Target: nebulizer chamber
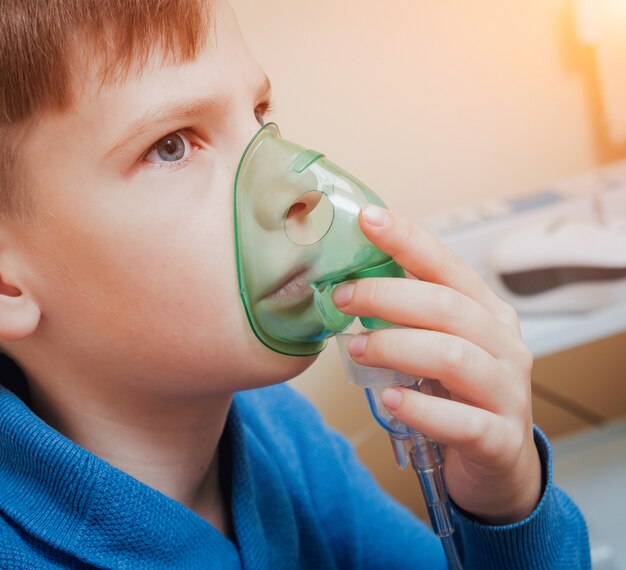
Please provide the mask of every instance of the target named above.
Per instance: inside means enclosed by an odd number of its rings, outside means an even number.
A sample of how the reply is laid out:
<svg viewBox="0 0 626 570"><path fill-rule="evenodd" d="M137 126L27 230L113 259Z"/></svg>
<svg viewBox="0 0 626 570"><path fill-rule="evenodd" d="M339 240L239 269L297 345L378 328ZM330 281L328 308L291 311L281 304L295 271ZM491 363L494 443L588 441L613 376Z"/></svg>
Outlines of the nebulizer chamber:
<svg viewBox="0 0 626 570"><path fill-rule="evenodd" d="M433 382L422 378L412 376L394 370L361 365L351 358L348 351L348 343L354 335L341 332L336 338L343 364L350 382L364 388L370 410L377 423L388 432L396 462L402 470L410 463L418 478L433 530L440 538L451 569L458 569L462 568L453 538L454 528L452 520L452 514L443 472L443 460L439 446L435 441L421 433L401 423L388 412L381 400L381 394L384 389L391 387L402 387L421 392L422 383Z"/></svg>
<svg viewBox="0 0 626 570"><path fill-rule="evenodd" d="M336 309L331 297L333 290L343 283L367 277L404 277L404 271L389 256L372 245L361 232L358 223L359 210L367 203L385 206L369 188L318 152L307 149L282 138L276 125L270 122L259 131L248 145L240 161L235 180L235 237L240 295L251 327L258 339L272 350L292 356L306 356L319 353L326 345L328 338L337 335L338 344L350 381L364 388L374 418L389 434L397 463L402 469L410 463L417 474L426 502L434 531L441 537L451 569L462 568L452 538L454 530L443 474L441 453L437 444L422 434L398 422L386 409L379 398L382 391L387 386L403 386L419 390L420 379L389 370L358 365L348 354L347 343L351 335L342 334L356 319ZM377 319L360 318L361 324L369 331L392 326Z"/></svg>

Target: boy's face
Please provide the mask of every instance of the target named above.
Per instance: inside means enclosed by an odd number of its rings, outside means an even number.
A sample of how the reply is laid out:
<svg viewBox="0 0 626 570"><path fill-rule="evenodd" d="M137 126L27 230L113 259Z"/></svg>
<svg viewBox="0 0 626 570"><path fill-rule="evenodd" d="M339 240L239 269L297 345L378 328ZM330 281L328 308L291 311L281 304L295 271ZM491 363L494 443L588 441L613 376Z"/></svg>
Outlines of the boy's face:
<svg viewBox="0 0 626 570"><path fill-rule="evenodd" d="M132 74L122 84L100 87L98 69L76 68L77 100L71 111L43 118L24 147L25 167L32 177L40 221L35 229L25 229L24 256L28 263L29 287L43 314L33 341L50 348L50 368L104 380L175 392L228 391L270 383L296 375L314 360L281 356L264 347L251 332L239 297L235 264L232 219L234 173L247 142L259 128L259 119L269 99L267 79L245 47L232 11L225 3L216 2L212 36L196 61L184 65L162 64L158 53L140 74Z"/></svg>

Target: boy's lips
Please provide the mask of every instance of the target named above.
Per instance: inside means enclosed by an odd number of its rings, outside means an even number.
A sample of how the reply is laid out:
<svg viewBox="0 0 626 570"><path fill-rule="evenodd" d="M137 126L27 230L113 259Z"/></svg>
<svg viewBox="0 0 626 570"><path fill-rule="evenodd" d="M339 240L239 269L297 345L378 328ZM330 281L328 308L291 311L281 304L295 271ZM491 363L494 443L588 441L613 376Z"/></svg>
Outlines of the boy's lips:
<svg viewBox="0 0 626 570"><path fill-rule="evenodd" d="M299 302L312 296L314 291L310 286L310 277L311 271L309 267L301 267L290 274L277 286L267 293L262 296L260 300L266 300L276 302L283 304L290 304Z"/></svg>

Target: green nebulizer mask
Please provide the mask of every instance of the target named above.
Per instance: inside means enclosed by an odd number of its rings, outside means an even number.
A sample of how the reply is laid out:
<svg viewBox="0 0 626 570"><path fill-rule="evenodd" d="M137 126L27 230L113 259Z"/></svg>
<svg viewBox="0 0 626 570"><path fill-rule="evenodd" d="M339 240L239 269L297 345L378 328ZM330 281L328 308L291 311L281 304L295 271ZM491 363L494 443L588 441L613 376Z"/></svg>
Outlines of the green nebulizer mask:
<svg viewBox="0 0 626 570"><path fill-rule="evenodd" d="M348 328L356 318L338 311L331 298L333 289L344 282L366 277L404 277L404 271L387 255L371 244L362 233L358 225L358 215L362 206L367 203L384 206L383 202L362 183L315 151L309 150L282 138L276 124L270 123L259 130L247 147L240 161L235 180L235 224L237 264L240 293L252 330L264 344L275 351L292 356L306 356L319 353L326 346L326 339ZM361 322L368 330L390 326L382 320L362 318Z"/></svg>

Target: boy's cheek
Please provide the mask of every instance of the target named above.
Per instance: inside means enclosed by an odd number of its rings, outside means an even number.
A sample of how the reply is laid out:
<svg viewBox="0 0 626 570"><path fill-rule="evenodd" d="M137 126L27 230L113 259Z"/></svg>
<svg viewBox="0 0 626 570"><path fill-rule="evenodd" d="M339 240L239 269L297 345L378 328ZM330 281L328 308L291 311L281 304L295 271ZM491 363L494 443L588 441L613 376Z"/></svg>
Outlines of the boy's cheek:
<svg viewBox="0 0 626 570"><path fill-rule="evenodd" d="M193 321L208 312L207 305L214 304L218 311L227 302L232 312L236 296L229 292L236 291L236 277L234 273L233 248L220 247L215 251L211 246L216 240L211 230L216 229L218 234L228 232L228 227L216 228L209 223L210 208L180 208L186 217L175 215L170 204L169 215L150 209L149 204L143 205L133 213L126 203L117 209L109 205L102 205L87 214L82 207L58 208L42 221L34 249L38 288L46 312L61 317L83 319L94 313L114 320L121 313L125 322L139 317L157 319L159 315L176 313ZM192 307L190 314L186 314L186 307ZM74 305L70 314L68 305Z"/></svg>
<svg viewBox="0 0 626 570"><path fill-rule="evenodd" d="M93 262L85 257L75 257L75 263L64 276L60 275L43 286L45 324L43 341L53 349L61 344L70 352L77 365L96 368L111 376L132 376L150 378L158 384L160 378L166 381L180 374L189 378L200 378L219 366L236 361L237 355L229 353L246 337L245 324L239 314L238 301L228 283L211 281L208 270L198 267L191 274L185 265L174 266L164 260L157 275L144 258L142 265L131 257L122 256L114 258L99 258ZM208 292L214 288L225 293L211 297Z"/></svg>

